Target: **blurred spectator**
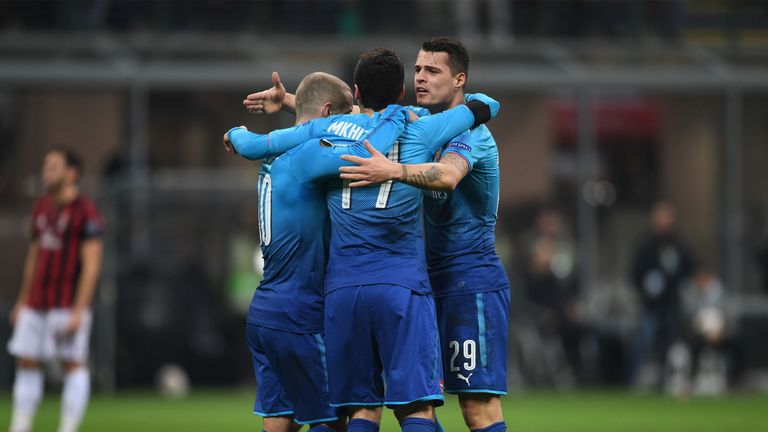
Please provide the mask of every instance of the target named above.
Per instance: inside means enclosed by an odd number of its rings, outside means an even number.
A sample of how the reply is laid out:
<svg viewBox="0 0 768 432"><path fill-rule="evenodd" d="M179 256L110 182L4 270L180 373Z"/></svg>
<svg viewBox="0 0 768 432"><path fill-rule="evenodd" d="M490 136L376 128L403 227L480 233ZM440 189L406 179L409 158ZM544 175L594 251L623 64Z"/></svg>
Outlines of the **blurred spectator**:
<svg viewBox="0 0 768 432"><path fill-rule="evenodd" d="M640 240L635 250L631 273L632 282L637 290L641 302L642 312L637 335L634 339L628 372L630 384L639 385L638 375L652 353L658 371L655 380L660 389L663 386L667 353L671 345L678 337L676 331L679 315L679 291L682 283L693 273L693 257L675 229L676 216L674 207L668 201L659 201L653 207L650 214L651 231Z"/></svg>
<svg viewBox="0 0 768 432"><path fill-rule="evenodd" d="M690 377L694 392L700 394L719 394L725 391L728 383L733 384L738 377L741 363L737 340L735 311L722 282L710 271L705 269L698 272L689 284L686 284L681 294L681 305L686 342L691 350L691 360Z"/></svg>
<svg viewBox="0 0 768 432"><path fill-rule="evenodd" d="M564 228L561 214L555 208L544 208L538 213L534 230L525 234L522 239L523 267L520 272L524 279L525 293L528 303L528 310L539 334L546 341L554 336L560 341L561 351L574 378L579 378L582 364L579 346L581 337L581 319L578 306L578 287L575 269L575 249L573 239L568 231Z"/></svg>

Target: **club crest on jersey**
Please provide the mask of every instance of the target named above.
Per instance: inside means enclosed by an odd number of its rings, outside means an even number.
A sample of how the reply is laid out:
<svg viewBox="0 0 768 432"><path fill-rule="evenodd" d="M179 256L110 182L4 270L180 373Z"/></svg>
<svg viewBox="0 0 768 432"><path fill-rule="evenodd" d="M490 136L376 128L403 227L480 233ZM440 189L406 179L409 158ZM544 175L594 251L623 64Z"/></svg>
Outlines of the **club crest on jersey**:
<svg viewBox="0 0 768 432"><path fill-rule="evenodd" d="M365 129L350 122L342 121L335 121L327 128L327 132L349 139L354 140L359 140L363 135L369 131Z"/></svg>
<svg viewBox="0 0 768 432"><path fill-rule="evenodd" d="M62 239L56 233L53 228L47 227L49 228L44 229L40 237L39 244L41 249L48 250L60 250L62 247Z"/></svg>

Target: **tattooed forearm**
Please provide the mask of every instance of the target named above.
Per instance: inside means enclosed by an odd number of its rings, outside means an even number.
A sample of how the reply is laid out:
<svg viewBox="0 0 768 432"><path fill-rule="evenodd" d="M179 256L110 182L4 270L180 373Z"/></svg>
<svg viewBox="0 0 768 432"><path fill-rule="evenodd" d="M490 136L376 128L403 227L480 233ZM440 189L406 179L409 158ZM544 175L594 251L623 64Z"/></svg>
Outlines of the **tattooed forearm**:
<svg viewBox="0 0 768 432"><path fill-rule="evenodd" d="M432 166L428 169L424 171L418 171L412 174L408 172L406 166L403 164L403 175L402 182L421 188L427 188L439 186L443 174L440 168L436 166Z"/></svg>
<svg viewBox="0 0 768 432"><path fill-rule="evenodd" d="M449 191L455 189L460 181L466 176L469 171L469 164L467 160L460 156L452 153L449 153L441 159L439 163L432 163L411 165L401 164L401 172L400 177L396 179L404 183L423 189Z"/></svg>
<svg viewBox="0 0 768 432"><path fill-rule="evenodd" d="M445 164L449 164L455 166L459 171L462 177L466 175L469 171L469 165L466 159L454 153L446 153L440 161L440 163Z"/></svg>

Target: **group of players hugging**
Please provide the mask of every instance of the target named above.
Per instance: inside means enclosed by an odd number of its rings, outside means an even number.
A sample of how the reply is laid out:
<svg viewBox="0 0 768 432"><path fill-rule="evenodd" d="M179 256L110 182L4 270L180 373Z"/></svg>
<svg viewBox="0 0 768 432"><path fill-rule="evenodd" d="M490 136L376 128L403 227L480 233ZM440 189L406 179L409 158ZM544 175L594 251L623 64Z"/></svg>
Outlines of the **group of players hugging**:
<svg viewBox="0 0 768 432"><path fill-rule="evenodd" d="M509 282L493 245L499 193L498 153L495 141L484 124L498 113L499 103L483 94L465 94L469 62L468 50L454 38L437 37L423 43L414 64L415 107L398 105L404 96L404 66L395 52L376 48L362 54L354 70L354 92L339 78L319 71L303 78L294 95L286 92L276 72L272 74L273 88L249 95L242 103L253 113L295 112L297 125L265 134L252 133L242 126L231 129L224 136L225 149L251 160L262 160L258 178L260 242L264 259L264 277L253 298L247 317L247 336L258 386L255 408L267 432L295 432L307 423L310 431L378 432L384 405L392 409L404 432L442 431L434 409L444 403L444 392L457 393L465 423L470 431L495 432L506 431L499 397L506 393ZM90 376L87 367L88 342L92 319L90 305L101 267L103 220L93 203L79 193L80 162L76 155L63 147L47 151L41 176L47 193L36 203L32 219L32 239L27 253L19 296L10 318L15 330L7 347L16 360L11 432L29 432L44 389L41 359L53 357L62 363L64 375L60 432L77 431L89 400Z"/></svg>
<svg viewBox="0 0 768 432"><path fill-rule="evenodd" d="M337 77L319 71L306 76L293 94L287 93L277 73L272 73L273 88L248 95L243 104L252 112L269 114L283 110L295 112L296 126L263 134L250 132L243 126L232 128L223 137L227 151L261 163L258 179L260 237L265 274L248 311L247 336L258 386L254 413L263 417L265 432L295 431L307 423L310 431L378 432L384 405L393 410L403 432L442 431L434 409L444 403L444 393L457 393L466 426L471 431L493 432L506 431L499 397L506 394L509 282L493 245L499 193L498 149L485 123L497 115L500 103L483 94L465 94L469 62L468 50L454 38L438 37L424 41L414 63L415 106L397 105L404 98L404 66L395 52L377 47L362 54L353 70L354 90Z"/></svg>

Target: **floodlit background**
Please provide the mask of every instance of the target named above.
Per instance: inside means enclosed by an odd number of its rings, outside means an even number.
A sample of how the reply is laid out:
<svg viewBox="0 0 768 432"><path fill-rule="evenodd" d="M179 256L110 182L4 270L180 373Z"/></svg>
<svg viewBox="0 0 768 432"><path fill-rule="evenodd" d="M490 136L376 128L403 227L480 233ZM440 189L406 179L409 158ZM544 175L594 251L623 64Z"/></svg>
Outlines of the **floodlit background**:
<svg viewBox="0 0 768 432"><path fill-rule="evenodd" d="M489 125L499 145L502 180L496 244L512 283L509 389L520 398L535 390L627 389L685 394L757 394L768 391L768 88L768 2L713 0L626 1L444 0L236 0L150 1L112 0L4 1L0 2L0 245L0 339L5 344L11 330L6 318L18 294L32 202L42 191L38 175L44 151L59 143L79 151L85 163L81 191L95 198L107 221L105 269L95 303L96 321L92 341L92 368L96 395L155 389L159 381L189 380L192 390L250 388L254 382L244 336L245 311L259 279L256 179L258 165L224 153L220 137L230 127L243 124L259 132L292 125L291 115L249 115L240 103L246 94L271 86L270 73L277 69L290 92L305 74L321 69L349 81L358 54L379 45L397 50L406 67L407 103L413 103L410 68L422 41L433 35L455 35L467 45L472 57L467 90L484 92L502 101L502 113ZM687 379L694 318L682 305L676 323L669 331L673 355L662 364L638 361L637 339L642 328L640 290L631 274L638 242L649 234L651 206L664 198L676 208L677 228L695 264L678 290L682 298L696 292L697 287L722 285L728 348L703 350L699 378ZM3 349L0 353L0 389L10 396L13 362ZM250 411L250 395L242 398L244 414ZM99 416L98 396L88 415Z"/></svg>

